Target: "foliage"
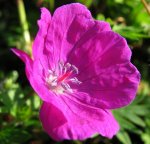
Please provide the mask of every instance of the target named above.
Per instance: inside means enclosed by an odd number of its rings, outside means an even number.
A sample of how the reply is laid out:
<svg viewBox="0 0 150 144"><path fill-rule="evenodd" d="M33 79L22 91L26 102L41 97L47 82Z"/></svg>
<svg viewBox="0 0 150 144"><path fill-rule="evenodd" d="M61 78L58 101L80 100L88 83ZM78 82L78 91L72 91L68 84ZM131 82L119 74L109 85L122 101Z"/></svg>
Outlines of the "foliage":
<svg viewBox="0 0 150 144"><path fill-rule="evenodd" d="M18 77L18 73L16 71L12 71L7 77L3 78L4 73L0 73L1 74L0 81L1 79L0 88L0 115L1 127L2 131L0 133L0 143L9 144L13 142L14 144L18 143L25 142L31 138L29 131L27 131L28 127L32 127L32 126L40 128L40 124L37 119L33 117L37 117L38 113L38 108L40 105L40 99L36 96L35 95L29 87L24 88L23 90L21 87L16 81ZM30 121L28 120L31 119Z"/></svg>
<svg viewBox="0 0 150 144"><path fill-rule="evenodd" d="M21 0L11 1L1 0L0 3L0 59L0 67L0 144L23 144L27 143L32 144L60 143L89 144L96 144L100 143L105 144L115 144L119 143L126 144L150 144L150 102L150 88L149 81L150 69L149 65L150 61L150 48L149 44L150 36L150 17L141 1L142 0L106 0L108 1L100 0L65 0L61 1L55 0ZM39 8L43 6L47 7L53 12L57 7L72 2L78 2L82 3L88 7L92 13L95 19L102 20L109 22L113 30L126 38L133 52L132 61L137 66L141 73L141 78L142 80L135 101L130 105L124 108L112 111L120 124L121 131L111 141L98 135L93 136L93 138L82 142L76 141L53 142L43 131L38 117L38 113L41 102L37 95L33 91L30 87L25 77L23 64L10 52L10 47L16 47L25 50L30 53L31 51L31 45L37 31L37 27L36 22L40 15ZM19 10L20 5L16 2L21 1L24 9ZM20 21L24 20L27 26L26 26ZM26 30L29 36L24 35ZM21 19L23 15L25 19ZM146 1L150 3L149 0Z"/></svg>
<svg viewBox="0 0 150 144"><path fill-rule="evenodd" d="M132 133L140 136L143 136L145 132L144 131L148 125L148 123L146 123L146 120L150 110L150 104L149 106L150 99L148 95L149 93L149 86L146 85L142 91L136 96L136 98L132 104L124 108L118 109L119 110L114 110L114 113L116 118L120 124L121 128L120 132L118 133L117 137L122 143L127 144L125 143L132 144L132 140L134 142L130 136L130 133L132 134ZM142 81L140 87L142 84L146 84L143 82ZM146 138L146 137L147 136L143 137ZM129 133L127 132L131 132Z"/></svg>

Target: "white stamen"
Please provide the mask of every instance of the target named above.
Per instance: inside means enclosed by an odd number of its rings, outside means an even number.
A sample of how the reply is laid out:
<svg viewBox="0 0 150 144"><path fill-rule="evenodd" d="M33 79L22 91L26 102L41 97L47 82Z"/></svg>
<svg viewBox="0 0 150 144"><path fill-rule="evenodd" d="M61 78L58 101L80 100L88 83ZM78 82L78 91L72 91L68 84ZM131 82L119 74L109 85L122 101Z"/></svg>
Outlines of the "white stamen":
<svg viewBox="0 0 150 144"><path fill-rule="evenodd" d="M72 65L73 71L75 71L76 74L78 74L78 68L76 66Z"/></svg>
<svg viewBox="0 0 150 144"><path fill-rule="evenodd" d="M73 91L69 84L70 83L76 84L80 84L83 82L79 81L76 77L73 76L76 74L78 74L78 68L76 66L69 64L71 63L66 63L64 66L64 63L60 62L58 64L58 70L56 74L56 70L48 70L48 74L45 80L46 81L46 85L47 85L49 89L56 93L70 92L72 93ZM76 73L73 73L74 72Z"/></svg>
<svg viewBox="0 0 150 144"><path fill-rule="evenodd" d="M63 66L64 66L62 62L59 62L59 73L62 74Z"/></svg>
<svg viewBox="0 0 150 144"><path fill-rule="evenodd" d="M64 89L64 91L68 92L72 92L72 90L69 84L65 83L63 83L61 84Z"/></svg>
<svg viewBox="0 0 150 144"><path fill-rule="evenodd" d="M83 82L80 81L75 77L68 80L70 81L77 84L81 84Z"/></svg>
<svg viewBox="0 0 150 144"><path fill-rule="evenodd" d="M48 69L48 73L51 74L53 73L53 71L49 70Z"/></svg>
<svg viewBox="0 0 150 144"><path fill-rule="evenodd" d="M70 62L69 64L68 62L65 66L67 70L69 70L71 66Z"/></svg>

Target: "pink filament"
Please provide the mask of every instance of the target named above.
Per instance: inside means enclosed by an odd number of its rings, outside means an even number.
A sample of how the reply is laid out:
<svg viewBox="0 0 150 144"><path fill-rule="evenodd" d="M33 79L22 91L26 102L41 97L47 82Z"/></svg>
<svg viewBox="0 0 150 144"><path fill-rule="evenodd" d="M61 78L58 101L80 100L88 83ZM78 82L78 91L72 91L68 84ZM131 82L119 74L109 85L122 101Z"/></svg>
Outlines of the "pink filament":
<svg viewBox="0 0 150 144"><path fill-rule="evenodd" d="M72 70L71 72L68 72L64 74L58 78L58 82L61 82L67 78L72 74Z"/></svg>

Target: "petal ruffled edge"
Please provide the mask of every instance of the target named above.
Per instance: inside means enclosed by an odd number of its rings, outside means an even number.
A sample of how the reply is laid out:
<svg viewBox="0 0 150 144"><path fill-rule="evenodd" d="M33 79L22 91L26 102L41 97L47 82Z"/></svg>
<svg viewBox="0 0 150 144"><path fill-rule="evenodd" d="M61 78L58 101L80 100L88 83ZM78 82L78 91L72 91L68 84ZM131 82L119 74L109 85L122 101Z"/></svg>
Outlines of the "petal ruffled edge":
<svg viewBox="0 0 150 144"><path fill-rule="evenodd" d="M52 17L50 26L48 30L48 34L45 43L45 49L51 51L52 55L51 55L53 63L55 63L54 67L56 67L58 62L61 61L65 62L66 60L67 55L74 45L85 29L86 30L93 24L93 20L92 22L89 22L92 18L90 11L83 5L79 3L73 3L71 4L67 4L60 7L56 9ZM76 25L73 24L76 22L78 21L78 24ZM70 26L73 26L73 29L70 29ZM72 42L71 38L74 37ZM79 18L79 17L83 17L83 19ZM76 31L75 29L80 28ZM79 19L80 19L80 21L76 20ZM69 30L69 34L68 32L68 28Z"/></svg>
<svg viewBox="0 0 150 144"><path fill-rule="evenodd" d="M44 8L41 8L41 17L39 21L38 19L38 22L39 30L33 43L33 47L32 52L34 60L35 59L41 57L43 55L44 45L45 38L47 34L48 30L51 20L51 15L48 9Z"/></svg>
<svg viewBox="0 0 150 144"><path fill-rule="evenodd" d="M119 129L119 125L118 124L111 113L112 112L107 111L99 110L103 117L102 116L101 120L96 120L91 117L87 118L89 119L84 119L79 115L77 116L73 114L71 116L70 114L66 115L63 112L53 105L44 102L41 108L40 113L40 119L45 130L53 139L57 141L68 140L84 140L93 136L94 134L99 133L103 136L106 137L111 138L117 133Z"/></svg>
<svg viewBox="0 0 150 144"><path fill-rule="evenodd" d="M88 93L90 97L86 98L83 94L84 98L82 99L80 96L79 100L83 101L90 103L95 106L99 106L101 103L103 108L109 109L113 109L122 107L127 105L131 103L135 97L139 82L140 82L140 74L134 65L132 65L130 61L131 55L131 51L127 44L126 40L118 34L114 32L110 31L105 31L94 34L94 36L90 33L84 37L80 43L74 48L74 52L71 53L70 58L68 62L78 67L79 73L76 77L83 83L78 87L74 87L81 92ZM124 87L123 84L127 84Z"/></svg>

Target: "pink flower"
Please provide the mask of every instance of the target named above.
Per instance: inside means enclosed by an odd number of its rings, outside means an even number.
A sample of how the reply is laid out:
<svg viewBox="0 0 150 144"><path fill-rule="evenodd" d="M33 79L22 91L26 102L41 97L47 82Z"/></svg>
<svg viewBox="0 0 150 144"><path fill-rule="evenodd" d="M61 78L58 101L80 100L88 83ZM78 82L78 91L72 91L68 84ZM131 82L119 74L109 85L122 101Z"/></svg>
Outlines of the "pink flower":
<svg viewBox="0 0 150 144"><path fill-rule="evenodd" d="M77 139L82 140L92 136L93 134L98 133L106 137L111 138L119 131L119 127L110 110L128 105L135 97L137 89L140 79L140 75L137 69L130 63L131 51L127 44L126 40L118 34L112 31L108 23L94 20L86 7L78 3L65 5L57 9L52 17L46 8L42 8L41 18L38 22L39 27L39 31L35 39L33 46L33 60L24 52L17 49L13 49L13 52L25 62L26 75L31 85L38 95L44 101L40 113L40 119L45 130L52 138L58 141L65 139Z"/></svg>

